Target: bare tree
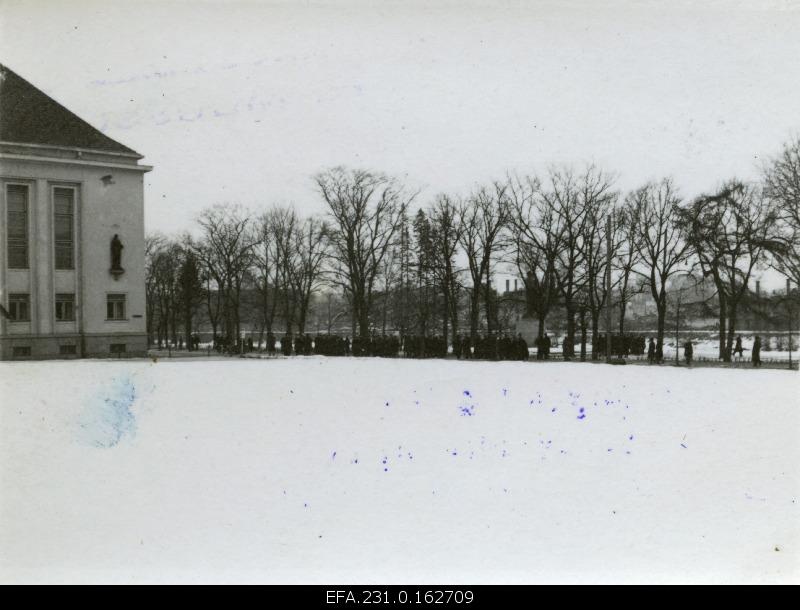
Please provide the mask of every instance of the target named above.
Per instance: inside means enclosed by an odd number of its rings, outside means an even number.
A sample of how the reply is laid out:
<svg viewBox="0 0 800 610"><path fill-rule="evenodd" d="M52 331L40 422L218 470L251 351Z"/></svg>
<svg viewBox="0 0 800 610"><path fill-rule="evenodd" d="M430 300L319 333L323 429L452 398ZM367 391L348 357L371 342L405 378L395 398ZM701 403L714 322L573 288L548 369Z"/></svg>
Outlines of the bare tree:
<svg viewBox="0 0 800 610"><path fill-rule="evenodd" d="M681 212L681 224L694 251L697 255L705 274L713 278L719 295L721 316L720 341L720 357L726 361L730 361L736 326L738 306L748 290L748 284L754 269L765 260L766 255L778 243L776 234L777 210L764 195L762 188L731 179L715 195L706 195L699 197ZM724 322L727 314L727 330Z"/></svg>
<svg viewBox="0 0 800 610"><path fill-rule="evenodd" d="M612 262L616 279L615 285L617 289L617 303L619 307L618 330L620 336L624 336L624 329L627 306L631 299L642 290L642 282L632 282L633 271L640 261L640 247L641 235L639 230L640 224L640 216L646 197L646 191L640 189L628 194L623 205L617 212L616 223L620 233L619 238L619 245Z"/></svg>
<svg viewBox="0 0 800 610"><path fill-rule="evenodd" d="M448 337L448 319L452 335L452 342L455 342L458 332L458 304L459 290L458 271L455 263L455 259L463 229L458 205L449 195L441 194L436 199L429 212L431 227L432 250L434 262L434 272L443 297L443 309L442 314L443 336Z"/></svg>
<svg viewBox="0 0 800 610"><path fill-rule="evenodd" d="M322 278L323 264L327 256L327 239L328 229L326 224L318 218L310 217L301 221L295 233L295 242L294 251L297 255L295 262L290 271L290 283L293 288L292 292L296 301L298 331L304 334L307 322L309 308L312 296L319 286Z"/></svg>
<svg viewBox="0 0 800 610"><path fill-rule="evenodd" d="M582 239L585 285L585 304L591 319L592 360L598 359L598 350L593 347L598 345L600 317L604 307L608 305L610 293L614 287L607 285L607 275L609 262L615 257L620 247L620 232L614 212L617 193L611 190L613 183L609 176L591 167L581 178L581 204L585 211L584 234ZM585 355L585 329L582 327L582 356ZM610 334L610 328L606 328L607 346ZM582 324L585 328L585 319Z"/></svg>
<svg viewBox="0 0 800 610"><path fill-rule="evenodd" d="M198 309L203 302L203 290L200 266L195 253L188 245L190 241L188 237L183 239L180 250L182 255L178 272L178 299L182 321L186 348L190 350L194 349L192 338L194 330L194 321Z"/></svg>
<svg viewBox="0 0 800 610"><path fill-rule="evenodd" d="M557 297L557 279L555 271L564 231L561 218L549 204L549 200L541 195L541 183L535 176L511 176L509 180L508 199L509 206L508 223L514 261L525 288L526 312L530 315L535 315L538 322L538 338L543 338L547 315L556 303Z"/></svg>
<svg viewBox="0 0 800 610"><path fill-rule="evenodd" d="M209 286L212 279L222 299L222 317L225 324L226 341L230 345L241 336L240 306L242 289L246 276L253 264L253 251L259 237L251 230L251 221L248 214L240 206L230 205L217 205L203 211L197 221L202 230L202 238L198 241L193 241L191 245L207 275Z"/></svg>
<svg viewBox="0 0 800 610"><path fill-rule="evenodd" d="M777 211L778 233L776 242L771 248L774 259L773 266L798 286L800 286L800 135L784 145L782 152L765 170L765 194L771 200Z"/></svg>
<svg viewBox="0 0 800 610"><path fill-rule="evenodd" d="M589 198L584 195L584 190L596 179L596 171L590 166L583 176L578 176L570 169L550 169L547 187L540 192L545 204L557 218L562 230L554 271L559 292L563 300L566 316L566 334L562 349L563 357L568 360L574 356L576 319L585 283L585 250L584 242L586 233L585 226L589 219L587 212Z"/></svg>
<svg viewBox="0 0 800 610"><path fill-rule="evenodd" d="M666 178L657 183L650 183L641 188L637 195L640 203L638 219L640 240L639 252L644 268L640 273L645 279L655 302L657 313L657 353L659 358L663 357L663 348L667 303L667 285L670 278L680 271L680 265L686 261L689 254L689 244L684 238L678 224L678 207L681 201L670 178Z"/></svg>
<svg viewBox="0 0 800 610"><path fill-rule="evenodd" d="M258 308L260 315L260 323L259 344L261 343L265 330L268 334L273 332L273 326L279 300L278 295L280 279L280 267L274 235L274 221L275 213L274 209L263 213L256 220L254 230L256 239L253 250L253 265L251 269L252 282L255 287L258 297Z"/></svg>
<svg viewBox="0 0 800 610"><path fill-rule="evenodd" d="M493 259L502 245L503 237L502 233L507 221L506 185L496 182L489 186L479 187L463 204L460 213L462 220L462 231L460 235L460 241L466 256L472 285L469 292L470 302L469 317L471 338L474 339L478 332L481 301L482 297L486 307L488 331L492 332L491 291L490 282Z"/></svg>
<svg viewBox="0 0 800 610"><path fill-rule="evenodd" d="M381 174L364 170L348 170L339 166L314 176L316 184L328 208L331 224L328 233L334 283L343 287L352 303L353 326L358 328L359 335L363 337L369 336L374 293L384 259L396 242L406 209L416 195L407 193L397 181Z"/></svg>
<svg viewBox="0 0 800 610"><path fill-rule="evenodd" d="M417 323L416 324L417 332L423 336L428 336L429 323L434 310L431 300L435 296L434 279L434 256L430 222L423 209L419 209L412 224L414 239L414 260L413 267L415 272L417 284L415 294Z"/></svg>
<svg viewBox="0 0 800 610"><path fill-rule="evenodd" d="M158 304L158 285L159 281L158 256L163 249L168 238L161 234L149 234L145 240L145 285L146 307L146 329L149 346L154 344L154 333L157 320L156 315Z"/></svg>

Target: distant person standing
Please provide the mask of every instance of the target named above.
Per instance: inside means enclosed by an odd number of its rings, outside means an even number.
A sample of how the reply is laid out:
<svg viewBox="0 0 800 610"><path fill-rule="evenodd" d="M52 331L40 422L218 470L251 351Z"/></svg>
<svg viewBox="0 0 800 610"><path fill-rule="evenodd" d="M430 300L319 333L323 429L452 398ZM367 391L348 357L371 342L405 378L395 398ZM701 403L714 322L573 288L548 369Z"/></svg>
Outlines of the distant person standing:
<svg viewBox="0 0 800 610"><path fill-rule="evenodd" d="M651 337L649 341L648 348L648 360L649 364L653 364L655 362L656 350L655 340Z"/></svg>
<svg viewBox="0 0 800 610"><path fill-rule="evenodd" d="M345 356L349 356L350 354L351 348L351 344L349 336L346 336L344 340L344 348Z"/></svg>
<svg viewBox="0 0 800 610"><path fill-rule="evenodd" d="M551 347L551 340L547 333L545 333L543 339L544 355L544 359L548 361Z"/></svg>
<svg viewBox="0 0 800 610"><path fill-rule="evenodd" d="M752 350L752 362L754 367L760 367L761 363L760 357L761 345L761 340L760 336L756 336L754 342Z"/></svg>
<svg viewBox="0 0 800 610"><path fill-rule="evenodd" d="M693 346L691 341L687 341L684 347L684 353L687 366L691 366L693 355Z"/></svg>
<svg viewBox="0 0 800 610"><path fill-rule="evenodd" d="M734 356L738 354L739 358L743 358L743 352L742 341L741 336L737 336L735 346L733 352Z"/></svg>

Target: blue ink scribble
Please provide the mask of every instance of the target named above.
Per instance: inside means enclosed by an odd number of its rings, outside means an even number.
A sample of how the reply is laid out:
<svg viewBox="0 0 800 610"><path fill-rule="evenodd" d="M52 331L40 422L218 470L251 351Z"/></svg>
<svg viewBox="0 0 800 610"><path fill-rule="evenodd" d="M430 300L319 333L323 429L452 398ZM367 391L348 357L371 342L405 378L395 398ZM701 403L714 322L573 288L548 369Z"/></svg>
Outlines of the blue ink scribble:
<svg viewBox="0 0 800 610"><path fill-rule="evenodd" d="M136 429L136 421L131 409L136 397L136 390L134 384L130 378L114 379L109 387L104 388L101 392L87 403L83 413L78 422L81 440L87 444L101 448L110 448L116 446L124 436L134 436Z"/></svg>

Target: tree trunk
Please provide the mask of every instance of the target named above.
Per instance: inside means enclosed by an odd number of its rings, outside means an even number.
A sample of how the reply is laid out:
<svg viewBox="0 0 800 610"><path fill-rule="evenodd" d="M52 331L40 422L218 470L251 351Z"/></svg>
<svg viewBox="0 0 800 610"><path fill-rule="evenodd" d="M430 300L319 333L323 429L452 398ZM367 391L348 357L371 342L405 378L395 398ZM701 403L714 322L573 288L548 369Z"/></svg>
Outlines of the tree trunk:
<svg viewBox="0 0 800 610"><path fill-rule="evenodd" d="M187 305L184 310L184 336L186 345L189 350L193 352L192 331L192 314L191 307Z"/></svg>
<svg viewBox="0 0 800 610"><path fill-rule="evenodd" d="M663 359L663 354L666 318L666 300L665 295L660 301L656 303L658 319L657 324L657 328L656 355L659 362Z"/></svg>
<svg viewBox="0 0 800 610"><path fill-rule="evenodd" d="M543 338L545 331L545 325L547 313L546 311L539 311L537 315L538 324L537 335L538 338L541 339Z"/></svg>
<svg viewBox="0 0 800 610"><path fill-rule="evenodd" d="M719 341L719 358L725 361L726 351L726 328L727 310L725 301L723 296L720 293L719 302L719 330L720 334Z"/></svg>
<svg viewBox="0 0 800 610"><path fill-rule="evenodd" d="M598 359L598 353L595 347L598 343L599 339L599 325L600 311L598 308L596 311L592 311L591 315L592 329L592 343L593 349L591 358L593 361ZM608 338L608 331L605 333ZM608 349L608 346L605 347Z"/></svg>
<svg viewBox="0 0 800 610"><path fill-rule="evenodd" d="M567 304L567 313L566 317L567 329L566 337L562 345L562 352L564 360L570 360L574 355L575 329L576 331L575 316L576 313L574 308L571 304Z"/></svg>
<svg viewBox="0 0 800 610"><path fill-rule="evenodd" d="M478 330L479 314L479 304L480 286L477 290L473 289L470 299L470 335L473 340L476 338Z"/></svg>
<svg viewBox="0 0 800 610"><path fill-rule="evenodd" d="M731 362L732 351L736 328L737 308L736 304L733 304L728 307L728 327L725 347L724 362Z"/></svg>
<svg viewBox="0 0 800 610"><path fill-rule="evenodd" d="M581 310L580 315L581 339L580 358L581 362L586 360L587 328L586 321L586 314L585 310ZM596 360L596 331L595 333L596 327L593 327L593 340L592 360ZM594 314L592 316L594 319Z"/></svg>

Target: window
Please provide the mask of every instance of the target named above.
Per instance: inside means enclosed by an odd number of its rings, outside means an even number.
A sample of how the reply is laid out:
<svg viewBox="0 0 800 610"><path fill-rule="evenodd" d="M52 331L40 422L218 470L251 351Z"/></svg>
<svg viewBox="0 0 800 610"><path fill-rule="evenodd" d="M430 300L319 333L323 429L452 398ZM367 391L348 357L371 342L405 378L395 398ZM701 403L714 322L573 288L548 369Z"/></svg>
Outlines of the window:
<svg viewBox="0 0 800 610"><path fill-rule="evenodd" d="M59 351L60 355L76 355L77 353L76 349L76 345L72 344L67 345L59 345Z"/></svg>
<svg viewBox="0 0 800 610"><path fill-rule="evenodd" d="M107 320L126 320L126 295L122 294L107 294Z"/></svg>
<svg viewBox="0 0 800 610"><path fill-rule="evenodd" d="M75 321L75 310L74 305L75 299L74 294L57 294L55 302L55 313L57 321Z"/></svg>
<svg viewBox="0 0 800 610"><path fill-rule="evenodd" d="M8 311L12 322L25 322L30 320L30 311L29 294L10 294Z"/></svg>
<svg viewBox="0 0 800 610"><path fill-rule="evenodd" d="M7 185L7 251L8 267L14 269L28 269L28 185Z"/></svg>
<svg viewBox="0 0 800 610"><path fill-rule="evenodd" d="M31 357L31 346L13 346L12 356L16 358L21 357Z"/></svg>
<svg viewBox="0 0 800 610"><path fill-rule="evenodd" d="M74 205L75 193L74 189L57 187L53 189L54 203L54 232L55 254L55 269L74 269Z"/></svg>
<svg viewBox="0 0 800 610"><path fill-rule="evenodd" d="M110 353L117 354L127 353L126 352L126 344L110 344Z"/></svg>

